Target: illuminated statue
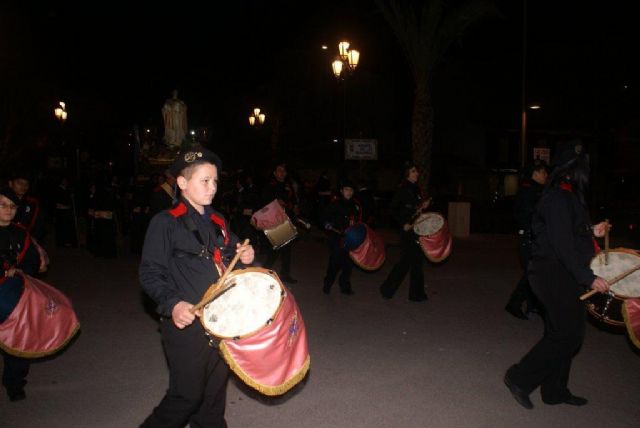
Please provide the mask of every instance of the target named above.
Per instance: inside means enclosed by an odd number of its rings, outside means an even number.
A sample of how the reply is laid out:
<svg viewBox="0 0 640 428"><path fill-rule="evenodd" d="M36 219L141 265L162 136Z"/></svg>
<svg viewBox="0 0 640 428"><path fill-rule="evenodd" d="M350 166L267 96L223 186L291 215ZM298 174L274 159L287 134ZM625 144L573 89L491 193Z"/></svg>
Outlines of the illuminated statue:
<svg viewBox="0 0 640 428"><path fill-rule="evenodd" d="M162 113L164 121L165 129L164 140L167 145L172 147L181 145L187 133L187 106L183 101L178 99L178 93L175 89L172 93L172 97L166 101L162 109Z"/></svg>

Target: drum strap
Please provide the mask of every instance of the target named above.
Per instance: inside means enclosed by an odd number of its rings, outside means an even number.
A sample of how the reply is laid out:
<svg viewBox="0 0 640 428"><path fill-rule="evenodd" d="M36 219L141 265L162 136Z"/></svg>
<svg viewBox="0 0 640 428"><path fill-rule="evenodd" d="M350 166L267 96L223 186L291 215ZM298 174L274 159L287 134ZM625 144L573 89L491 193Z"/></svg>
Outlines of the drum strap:
<svg viewBox="0 0 640 428"><path fill-rule="evenodd" d="M185 226L189 231L191 231L195 238L201 246L201 250L197 257L212 258L215 265L220 276L226 269L222 261L222 257L220 249L214 246L213 254L208 248L205 244L199 231L192 218L187 215L179 217L179 219Z"/></svg>

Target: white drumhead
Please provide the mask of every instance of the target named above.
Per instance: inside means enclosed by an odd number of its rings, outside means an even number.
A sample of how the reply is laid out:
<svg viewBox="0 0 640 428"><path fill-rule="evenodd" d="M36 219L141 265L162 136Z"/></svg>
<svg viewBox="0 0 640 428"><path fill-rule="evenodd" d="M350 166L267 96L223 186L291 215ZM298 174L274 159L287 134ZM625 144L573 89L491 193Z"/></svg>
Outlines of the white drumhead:
<svg viewBox="0 0 640 428"><path fill-rule="evenodd" d="M202 321L205 328L208 332L220 338L230 338L241 337L257 331L266 325L275 315L283 299L283 288L277 277L268 270L260 268L251 268L235 271L229 275L225 281L225 287L233 286L213 301L204 307Z"/></svg>
<svg viewBox="0 0 640 428"><path fill-rule="evenodd" d="M443 216L437 213L433 212L429 212L421 215L414 223L414 231L417 235L422 236L429 236L434 234L441 230L443 226L445 221Z"/></svg>
<svg viewBox="0 0 640 428"><path fill-rule="evenodd" d="M640 256L627 252L613 250L608 252L608 265L604 264L604 252L600 252L597 256L592 259L591 268L595 275L599 276L609 281L622 274L640 265ZM611 286L611 291L617 295L629 297L640 297L640 269L617 282Z"/></svg>

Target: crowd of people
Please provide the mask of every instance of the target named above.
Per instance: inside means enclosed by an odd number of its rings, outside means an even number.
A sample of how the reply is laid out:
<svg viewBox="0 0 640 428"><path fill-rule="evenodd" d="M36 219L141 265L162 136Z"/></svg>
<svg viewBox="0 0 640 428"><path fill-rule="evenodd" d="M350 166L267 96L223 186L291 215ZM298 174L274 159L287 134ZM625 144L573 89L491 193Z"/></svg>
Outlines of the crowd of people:
<svg viewBox="0 0 640 428"><path fill-rule="evenodd" d="M176 426L188 422L193 426L224 426L224 406L228 368L196 319L201 314L193 308L209 285L218 279L237 252L243 265L251 265L261 253L266 267L276 270L285 284L296 284L291 271L291 244L274 249L252 222L253 215L271 201L276 201L292 221L304 226L314 225L326 233L328 250L326 274L319 282L324 294L329 294L337 278L341 294L352 296L351 275L353 264L345 247L345 230L363 222L374 229L379 216L370 188L364 183L357 185L344 176L335 192L325 172L312 184L290 179L285 162L275 163L267 180L261 180L243 170L224 178L231 187L222 190L222 160L208 149L196 146L180 154L172 166L162 173L147 177L139 175L123 182L103 174L83 190L63 178L46 201L40 201L28 192L32 178L21 170L10 175L0 194L0 241L6 278L18 269L35 276L42 267L37 253L23 251L28 239L47 245L46 224L55 227L55 246L77 248L84 234L87 249L99 257L113 258L119 254L118 235L129 235L130 251L141 256L140 281L145 292L155 301L161 322L161 334L169 364L170 386L162 401L142 425L147 427ZM607 281L592 274L588 264L595 252L591 238L603 236L608 226L590 222L585 196L589 173L587 157L573 144L557 153L548 184L546 163L537 162L526 169L515 206L521 258L524 272L505 308L517 318L526 319L534 312L545 318L545 335L523 359L509 369L503 380L516 400L525 408L533 408L528 395L540 385L544 403L582 405L588 401L571 393L567 387L572 358L582 342L585 328L584 306L577 298L586 287L602 292L608 289ZM402 179L389 206L400 237L401 256L379 287L381 298L391 299L409 273L409 301L427 301L423 266L425 259L412 227L418 215L428 209L431 200L418 185L420 172L414 163L408 162L403 166ZM23 400L29 361L5 353L3 384L12 400ZM9 298L1 287L0 300ZM183 360L188 348L189 361ZM250 244L240 244L248 237Z"/></svg>

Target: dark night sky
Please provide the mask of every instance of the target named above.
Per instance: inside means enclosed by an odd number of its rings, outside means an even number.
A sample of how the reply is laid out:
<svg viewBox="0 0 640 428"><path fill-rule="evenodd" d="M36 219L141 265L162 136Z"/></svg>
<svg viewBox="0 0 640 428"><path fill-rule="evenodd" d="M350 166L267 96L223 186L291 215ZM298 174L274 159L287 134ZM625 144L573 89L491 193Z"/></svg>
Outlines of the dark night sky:
<svg viewBox="0 0 640 428"><path fill-rule="evenodd" d="M202 5L180 2L165 6L101 5L102 10L90 11L95 5L64 9L64 5L48 5L36 10L25 7L5 7L1 23L0 55L6 91L22 88L42 94L37 107L48 112L57 99L68 100L70 114L106 125L161 124L160 107L174 87L189 106L189 123L205 125L215 120L244 122L248 111L255 103L274 103L266 82L287 81L303 90L309 80L296 81L296 76L310 74L309 70L326 68L316 78L319 85L331 85L328 53L319 50L321 42L333 47L341 37L348 37L362 52L361 70L373 82L387 82L398 106L392 127L407 128L412 93L406 66L392 34L370 0L312 2L303 6L315 8L311 14L302 10L302 1L243 1ZM637 94L638 58L629 2L529 1L527 83L528 99L546 106L533 124L542 127L570 127L612 114L611 110L622 109L621 115L630 114L632 94ZM436 113L440 104L459 103L470 119L489 127L518 128L520 103L522 2L500 1L502 16L475 25L459 43L451 49L433 82ZM406 130L398 133L408 139Z"/></svg>

